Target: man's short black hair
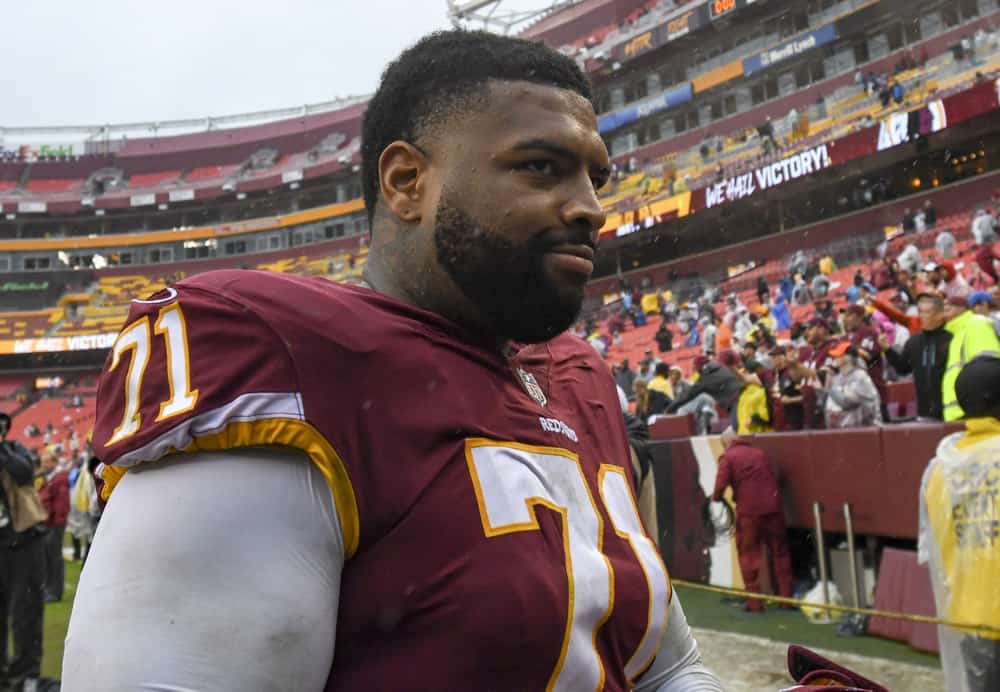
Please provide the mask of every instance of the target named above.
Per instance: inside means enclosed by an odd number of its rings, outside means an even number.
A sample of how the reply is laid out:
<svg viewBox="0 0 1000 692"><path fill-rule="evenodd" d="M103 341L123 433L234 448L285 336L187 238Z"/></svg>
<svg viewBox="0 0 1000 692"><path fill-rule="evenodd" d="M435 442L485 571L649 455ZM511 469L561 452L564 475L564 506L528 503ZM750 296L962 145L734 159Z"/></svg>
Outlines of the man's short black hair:
<svg viewBox="0 0 1000 692"><path fill-rule="evenodd" d="M657 376L662 376L666 377L669 376L670 367L668 363L660 362L655 367L654 374Z"/></svg>
<svg viewBox="0 0 1000 692"><path fill-rule="evenodd" d="M452 30L432 33L406 50L384 70L378 90L369 102L362 124L362 180L366 211L371 222L379 194L378 160L385 148L396 139L413 143L429 128L443 122L460 111L473 106L483 97L488 80L524 81L556 87L576 92L588 100L592 98L589 80L573 60L538 42L475 31Z"/></svg>

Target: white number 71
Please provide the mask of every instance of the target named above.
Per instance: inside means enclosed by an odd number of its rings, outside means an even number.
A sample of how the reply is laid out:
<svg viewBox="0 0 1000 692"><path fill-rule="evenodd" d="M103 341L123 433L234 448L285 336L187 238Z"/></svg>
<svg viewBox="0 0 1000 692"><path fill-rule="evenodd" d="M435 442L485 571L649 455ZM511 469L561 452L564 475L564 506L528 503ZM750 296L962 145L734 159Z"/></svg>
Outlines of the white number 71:
<svg viewBox="0 0 1000 692"><path fill-rule="evenodd" d="M156 335L163 335L166 349L167 378L171 398L161 403L156 422L187 412L194 408L198 398L198 390L191 390L190 369L186 324L181 307L177 302L161 308L153 328ZM113 372L119 365L123 355L128 351L132 352L125 379L124 394L124 414L121 422L114 430L106 445L112 445L125 439L139 431L141 424L140 395L143 378L149 362L152 336L148 317L144 316L123 330L113 346L113 358L108 372Z"/></svg>

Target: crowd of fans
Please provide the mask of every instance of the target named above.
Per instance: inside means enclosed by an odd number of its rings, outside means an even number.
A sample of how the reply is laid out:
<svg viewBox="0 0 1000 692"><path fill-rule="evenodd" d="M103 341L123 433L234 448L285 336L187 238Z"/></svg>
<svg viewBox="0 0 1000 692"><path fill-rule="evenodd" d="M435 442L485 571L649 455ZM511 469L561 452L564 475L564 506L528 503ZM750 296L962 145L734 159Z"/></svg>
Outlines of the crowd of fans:
<svg viewBox="0 0 1000 692"><path fill-rule="evenodd" d="M64 536L70 532L73 548L72 560L85 561L100 513L92 472L90 439L81 440L73 425L71 412L58 425L48 421L44 428L29 423L23 434L33 446L36 440L40 446L32 449L7 438L12 418L0 412L0 634L0 688L21 689L47 689L50 682L41 678L44 604L63 600L65 576ZM83 403L78 395L67 401L69 410L79 409ZM11 632L12 648L8 654L7 631Z"/></svg>
<svg viewBox="0 0 1000 692"><path fill-rule="evenodd" d="M738 433L866 426L891 422L887 384L912 378L916 395L917 419L955 421L963 416L954 394L954 380L962 366L981 353L1000 353L1000 288L997 274L996 209L985 206L976 211L968 229L942 229L937 236L931 261L924 261L912 235L935 228L938 213L928 201L915 213L905 212L899 237L880 247L881 255L866 268L859 268L846 289L830 281L836 266L830 255L811 262L800 251L789 259L787 275L773 286L761 277L757 286L757 304L746 305L735 292L720 300L719 290L710 288L687 302L676 302L670 291L654 292L648 284L624 291L621 310L609 319L603 332L592 322L579 324L576 331L605 356L629 327L641 327L658 314L661 323L654 336L657 354L650 348L635 368L627 359L612 365L615 379L637 416L651 423L661 415L692 414L699 434L731 425ZM700 346L689 373L668 362L678 340L685 347ZM956 255L957 235L972 241L964 259ZM812 313L795 322L791 313L811 304Z"/></svg>

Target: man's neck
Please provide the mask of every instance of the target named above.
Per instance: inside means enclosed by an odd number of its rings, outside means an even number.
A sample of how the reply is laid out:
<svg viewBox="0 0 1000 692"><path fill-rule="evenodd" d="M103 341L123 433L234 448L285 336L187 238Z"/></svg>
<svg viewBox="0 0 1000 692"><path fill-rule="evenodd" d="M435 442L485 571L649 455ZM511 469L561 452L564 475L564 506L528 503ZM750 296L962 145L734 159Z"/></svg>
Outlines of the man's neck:
<svg viewBox="0 0 1000 692"><path fill-rule="evenodd" d="M367 288L409 305L438 315L468 330L483 336L485 340L502 353L508 353L509 340L494 335L477 315L473 307L463 298L453 301L446 305L432 299L434 292L427 290L416 290L395 279L399 272L390 271L374 256L364 267L362 281Z"/></svg>

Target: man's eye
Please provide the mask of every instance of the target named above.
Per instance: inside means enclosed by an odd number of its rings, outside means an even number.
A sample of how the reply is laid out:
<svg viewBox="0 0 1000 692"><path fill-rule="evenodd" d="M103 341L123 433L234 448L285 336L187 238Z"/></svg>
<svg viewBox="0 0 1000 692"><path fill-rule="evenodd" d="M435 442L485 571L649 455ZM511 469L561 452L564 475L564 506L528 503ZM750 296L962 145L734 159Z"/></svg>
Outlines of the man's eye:
<svg viewBox="0 0 1000 692"><path fill-rule="evenodd" d="M553 162L546 160L534 160L523 163L520 167L528 172L546 176L550 176L555 175L556 171Z"/></svg>

